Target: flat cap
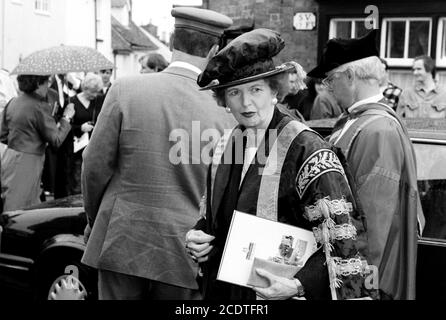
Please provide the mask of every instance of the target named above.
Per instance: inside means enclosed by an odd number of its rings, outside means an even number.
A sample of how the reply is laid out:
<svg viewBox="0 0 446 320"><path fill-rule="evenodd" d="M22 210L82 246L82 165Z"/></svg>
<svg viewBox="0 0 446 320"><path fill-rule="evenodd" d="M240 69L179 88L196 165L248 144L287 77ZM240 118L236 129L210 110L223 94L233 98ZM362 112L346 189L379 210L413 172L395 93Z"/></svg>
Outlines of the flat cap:
<svg viewBox="0 0 446 320"><path fill-rule="evenodd" d="M275 56L285 47L285 43L278 33L272 30L261 28L243 34L233 40L225 47L216 54L208 63L204 71L198 78L197 84L204 89L202 90L223 88L253 81L271 76L291 69L293 66L284 66L276 67L272 59Z"/></svg>
<svg viewBox="0 0 446 320"><path fill-rule="evenodd" d="M373 56L380 56L376 44L376 38L377 30L374 29L362 37L354 39L346 39L338 38L330 39L325 46L323 54L317 67L312 70L308 73L308 77L319 78L324 78L328 72L344 64L354 61Z"/></svg>
<svg viewBox="0 0 446 320"><path fill-rule="evenodd" d="M227 16L211 10L195 8L191 7L177 7L172 9L171 15L175 18L175 28L183 28L195 30L217 36L221 36L223 34L224 30L231 26L233 23L232 19Z"/></svg>

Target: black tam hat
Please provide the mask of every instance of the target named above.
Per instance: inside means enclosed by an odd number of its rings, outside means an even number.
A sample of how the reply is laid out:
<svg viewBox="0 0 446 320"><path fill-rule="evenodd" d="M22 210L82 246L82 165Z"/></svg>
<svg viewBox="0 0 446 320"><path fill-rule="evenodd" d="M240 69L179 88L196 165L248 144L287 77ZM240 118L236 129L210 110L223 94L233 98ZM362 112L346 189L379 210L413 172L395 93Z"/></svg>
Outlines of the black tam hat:
<svg viewBox="0 0 446 320"><path fill-rule="evenodd" d="M275 67L272 58L278 54L284 47L285 43L278 33L272 30L266 29L256 29L240 36L233 40L210 60L204 71L199 77L197 83L204 90L211 89L224 88L249 82L264 78L289 70L293 66L285 66Z"/></svg>
<svg viewBox="0 0 446 320"><path fill-rule="evenodd" d="M330 39L327 43L318 66L309 72L307 76L314 78L325 78L328 72L344 64L372 56L380 56L376 44L376 39L377 30L374 29L364 36L360 38L352 39L344 39L338 38Z"/></svg>

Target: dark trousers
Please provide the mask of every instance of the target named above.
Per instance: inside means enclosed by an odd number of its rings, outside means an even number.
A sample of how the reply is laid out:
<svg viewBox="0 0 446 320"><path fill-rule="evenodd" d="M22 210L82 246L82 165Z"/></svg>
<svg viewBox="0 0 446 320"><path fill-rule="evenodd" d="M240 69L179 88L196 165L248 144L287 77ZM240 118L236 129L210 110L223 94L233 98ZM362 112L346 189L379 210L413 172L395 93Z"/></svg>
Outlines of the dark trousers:
<svg viewBox="0 0 446 320"><path fill-rule="evenodd" d="M104 270L99 270L98 274L99 288L99 300L201 300L201 296L198 290L193 290L175 286L152 280Z"/></svg>

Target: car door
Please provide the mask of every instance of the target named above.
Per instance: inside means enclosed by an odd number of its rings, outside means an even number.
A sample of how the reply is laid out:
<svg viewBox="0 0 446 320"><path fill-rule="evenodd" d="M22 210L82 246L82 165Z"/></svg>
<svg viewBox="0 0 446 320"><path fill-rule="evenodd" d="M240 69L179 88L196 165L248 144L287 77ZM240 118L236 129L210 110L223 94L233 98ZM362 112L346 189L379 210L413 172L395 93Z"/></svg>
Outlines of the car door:
<svg viewBox="0 0 446 320"><path fill-rule="evenodd" d="M446 250L446 139L443 134L427 133L415 134L416 137L412 137L412 141L416 155L417 161L418 186L424 215L426 220L426 224L421 236L418 241L417 276L417 299L423 300L440 299L446 299Z"/></svg>

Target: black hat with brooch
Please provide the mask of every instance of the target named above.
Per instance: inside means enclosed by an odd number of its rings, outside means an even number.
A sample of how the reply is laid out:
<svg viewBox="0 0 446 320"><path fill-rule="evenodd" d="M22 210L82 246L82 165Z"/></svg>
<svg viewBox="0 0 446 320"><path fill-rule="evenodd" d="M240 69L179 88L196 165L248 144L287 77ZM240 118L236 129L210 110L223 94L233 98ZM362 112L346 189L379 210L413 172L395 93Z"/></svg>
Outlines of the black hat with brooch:
<svg viewBox="0 0 446 320"><path fill-rule="evenodd" d="M380 56L376 44L376 38L377 30L374 29L362 37L354 39L349 39L335 38L328 41L325 47L323 54L317 67L310 71L307 75L308 77L317 78L325 78L328 72L344 64L354 61L373 56Z"/></svg>
<svg viewBox="0 0 446 320"><path fill-rule="evenodd" d="M197 83L204 90L225 88L269 77L291 69L293 66L283 66L276 67L272 59L275 56L285 47L285 43L278 33L272 30L261 28L245 33L233 40L225 47L216 54L208 63L204 71L198 78Z"/></svg>

